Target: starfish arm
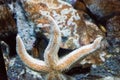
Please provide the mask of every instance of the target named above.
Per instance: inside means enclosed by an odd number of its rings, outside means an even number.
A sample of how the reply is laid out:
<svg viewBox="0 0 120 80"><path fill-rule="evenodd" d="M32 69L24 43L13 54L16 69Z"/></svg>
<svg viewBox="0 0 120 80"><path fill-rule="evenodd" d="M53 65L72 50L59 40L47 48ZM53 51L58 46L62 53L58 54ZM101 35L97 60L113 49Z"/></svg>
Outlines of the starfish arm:
<svg viewBox="0 0 120 80"><path fill-rule="evenodd" d="M51 29L50 28L51 31L50 40L48 45L46 49L45 48L44 57L45 61L48 65L52 67L55 66L58 60L58 54L57 54L59 50L61 39L61 35L60 30L54 19L50 16L46 16L48 17L49 20L50 18L51 24L52 25L54 25L50 27Z"/></svg>
<svg viewBox="0 0 120 80"><path fill-rule="evenodd" d="M44 72L48 72L49 71L47 66L44 61L36 59L30 56L27 52L24 45L22 40L18 34L16 38L17 44L17 49L16 50L21 59L27 66L36 71Z"/></svg>
<svg viewBox="0 0 120 80"><path fill-rule="evenodd" d="M56 69L60 70L61 71L65 70L66 69L70 69L68 68L76 62L83 59L84 58L99 48L100 48L100 44L102 39L102 37L100 37L96 39L92 44L86 45L73 51L67 55L65 57L61 58L56 67Z"/></svg>

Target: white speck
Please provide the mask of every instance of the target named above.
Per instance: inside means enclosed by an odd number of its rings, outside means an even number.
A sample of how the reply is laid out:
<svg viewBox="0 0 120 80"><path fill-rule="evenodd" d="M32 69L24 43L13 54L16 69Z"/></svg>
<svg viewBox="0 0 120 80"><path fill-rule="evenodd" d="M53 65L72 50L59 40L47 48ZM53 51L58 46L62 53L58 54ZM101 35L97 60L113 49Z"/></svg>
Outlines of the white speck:
<svg viewBox="0 0 120 80"><path fill-rule="evenodd" d="M71 11L68 9L64 9L61 11L61 15L65 15L70 13Z"/></svg>
<svg viewBox="0 0 120 80"><path fill-rule="evenodd" d="M91 66L94 68L98 67L94 64Z"/></svg>
<svg viewBox="0 0 120 80"><path fill-rule="evenodd" d="M61 33L64 34L62 35L66 37L70 36L71 32L69 29L64 29L66 30L62 30Z"/></svg>
<svg viewBox="0 0 120 80"><path fill-rule="evenodd" d="M75 15L74 16L75 20L80 20L80 16L77 14Z"/></svg>
<svg viewBox="0 0 120 80"><path fill-rule="evenodd" d="M78 41L78 39L73 39L73 41L77 48L81 46L80 45Z"/></svg>
<svg viewBox="0 0 120 80"><path fill-rule="evenodd" d="M106 53L105 52L101 52L103 53L99 54L101 60L104 61L105 61L104 55L105 57Z"/></svg>
<svg viewBox="0 0 120 80"><path fill-rule="evenodd" d="M73 23L73 17L69 17L71 18L67 21L67 23L69 26Z"/></svg>
<svg viewBox="0 0 120 80"><path fill-rule="evenodd" d="M13 66L15 62L16 58L13 58L11 59L9 65L10 63L9 67Z"/></svg>

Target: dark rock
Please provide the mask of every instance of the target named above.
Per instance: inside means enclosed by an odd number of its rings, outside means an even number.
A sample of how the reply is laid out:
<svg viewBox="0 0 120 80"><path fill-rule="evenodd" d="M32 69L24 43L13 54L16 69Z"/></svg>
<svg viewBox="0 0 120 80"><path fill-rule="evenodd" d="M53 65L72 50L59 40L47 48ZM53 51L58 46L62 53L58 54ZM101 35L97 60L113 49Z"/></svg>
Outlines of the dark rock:
<svg viewBox="0 0 120 80"><path fill-rule="evenodd" d="M110 58L104 63L104 64L107 69L107 71L108 69L110 73L115 76L120 76L120 66L119 68L120 64L120 57L119 59L120 56L115 57L117 56Z"/></svg>
<svg viewBox="0 0 120 80"><path fill-rule="evenodd" d="M94 68L92 66L90 74L96 76L103 77L108 76L112 76L111 72L110 74L109 71L102 65L100 66L98 66Z"/></svg>
<svg viewBox="0 0 120 80"><path fill-rule="evenodd" d="M18 0L0 0L0 4L3 4L15 2Z"/></svg>
<svg viewBox="0 0 120 80"><path fill-rule="evenodd" d="M120 13L120 0L83 0L87 7L90 11L93 15L94 13L94 15L97 19L98 20L102 22L103 23L108 19L115 15L116 15Z"/></svg>
<svg viewBox="0 0 120 80"><path fill-rule="evenodd" d="M13 65L10 65L7 72L9 80L42 80L40 74L38 77L37 75L33 73L28 71L28 70L18 56L16 57L15 58Z"/></svg>
<svg viewBox="0 0 120 80"><path fill-rule="evenodd" d="M2 40L6 42L9 46L10 52L10 56L14 56L12 55L16 54L16 49L15 51L16 45L16 39L17 29L15 21L12 15L12 11L11 13L9 9L7 6L8 5L2 4L4 5L0 5L0 40Z"/></svg>
<svg viewBox="0 0 120 80"><path fill-rule="evenodd" d="M49 39L44 35L42 31L40 32L41 31L37 32L36 33L36 40L33 47L32 53L34 53L33 57L40 58L42 60L44 60L43 56L44 57L43 55L45 54L43 54L45 49L47 46L49 42ZM72 51L74 50L72 49L70 49L60 48L58 54L59 57L61 57L71 52ZM36 55L35 56L35 54L36 54Z"/></svg>
<svg viewBox="0 0 120 80"><path fill-rule="evenodd" d="M2 52L1 48L1 44L0 47L0 80L7 80L7 72L6 74L5 64Z"/></svg>
<svg viewBox="0 0 120 80"><path fill-rule="evenodd" d="M73 75L86 74L90 72L90 66L92 65L88 64L88 67L83 68L85 67L79 65L76 67L74 67L67 71L65 71L65 74L73 76Z"/></svg>
<svg viewBox="0 0 120 80"><path fill-rule="evenodd" d="M119 16L115 16L107 21L107 26L106 27L109 33L110 32L115 32L113 33L118 32L120 31L120 14Z"/></svg>
<svg viewBox="0 0 120 80"><path fill-rule="evenodd" d="M93 76L89 74L82 74L74 76L76 77L76 80L97 80L102 78L98 76Z"/></svg>
<svg viewBox="0 0 120 80"><path fill-rule="evenodd" d="M21 60L17 57L15 60L14 64L12 64L14 65L9 67L7 72L9 80L18 80L18 77L21 72L21 71L25 69L24 64L20 61ZM11 64L10 63L10 65L11 65Z"/></svg>
<svg viewBox="0 0 120 80"><path fill-rule="evenodd" d="M113 56L109 58L108 58L103 65L95 66L97 67L92 67L91 70L90 74L96 76L104 77L109 76L120 76L120 66L119 68L120 64L120 56Z"/></svg>
<svg viewBox="0 0 120 80"><path fill-rule="evenodd" d="M120 53L120 16L114 16L114 17L108 20L106 24L107 34L107 39L109 43L110 44L108 52L109 51L111 53L118 53L116 54Z"/></svg>

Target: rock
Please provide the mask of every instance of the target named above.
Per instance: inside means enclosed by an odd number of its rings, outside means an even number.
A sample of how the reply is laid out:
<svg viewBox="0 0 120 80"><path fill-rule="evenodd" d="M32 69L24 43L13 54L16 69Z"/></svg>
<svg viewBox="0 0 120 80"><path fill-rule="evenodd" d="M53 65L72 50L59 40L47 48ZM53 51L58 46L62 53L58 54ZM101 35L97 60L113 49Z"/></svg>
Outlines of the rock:
<svg viewBox="0 0 120 80"><path fill-rule="evenodd" d="M94 41L96 37L101 36L99 35L104 36L106 35L99 29L97 25L96 26L93 22L87 21L85 21L85 26L84 27L80 27L78 31L79 31L80 38L79 42L80 40L79 44L80 42L80 45L85 45L90 43ZM84 22L83 21L83 23L84 23Z"/></svg>
<svg viewBox="0 0 120 80"><path fill-rule="evenodd" d="M107 50L111 53L114 53L119 54L120 52L120 16L115 16L113 17L107 21L106 25L107 33L107 39L109 43L110 47L109 45L109 50Z"/></svg>
<svg viewBox="0 0 120 80"><path fill-rule="evenodd" d="M35 36L34 30L33 26L34 28L34 23L33 23L27 19L27 16L26 18L25 13L20 3L17 2L15 5L15 11L14 9L16 16L16 21L17 19L16 23L17 21L18 34L18 36L19 34L22 39L24 43L27 50L31 50L33 47L33 45L36 39Z"/></svg>
<svg viewBox="0 0 120 80"><path fill-rule="evenodd" d="M87 7L90 11L97 19L98 20L104 23L104 21L108 20L108 19L117 14L120 14L120 1L118 0L83 0Z"/></svg>
<svg viewBox="0 0 120 80"><path fill-rule="evenodd" d="M65 1L72 5L76 5L75 4L77 0L62 0Z"/></svg>
<svg viewBox="0 0 120 80"><path fill-rule="evenodd" d="M81 29L79 28L78 32L79 30L80 39L79 37L79 42L81 46L89 44L94 41L95 38L99 36L104 36L105 37L105 33L104 33L99 29L97 25L96 26L93 22L87 21L85 21L85 25L87 26L81 27ZM95 54L90 55L83 60L80 64L83 64L81 65L86 64L100 64L104 62L107 54L107 51L104 49L106 48L108 43L107 43L106 39L104 39L103 42L104 46L100 49L95 52L93 53Z"/></svg>
<svg viewBox="0 0 120 80"><path fill-rule="evenodd" d="M13 56L16 54L16 49L15 51L16 45L16 39L17 29L15 21L13 15L12 17L12 13L9 9L7 5L4 4L0 5L0 40L2 40L6 42L9 46L10 50L10 54L8 55Z"/></svg>
<svg viewBox="0 0 120 80"><path fill-rule="evenodd" d="M8 69L9 61L10 60L9 55L9 46L3 41L0 42L1 48L1 50L4 58L6 70Z"/></svg>
<svg viewBox="0 0 120 80"><path fill-rule="evenodd" d="M120 64L119 65L120 57L119 59L120 56L113 56L109 58L103 63L104 64L94 67L92 67L91 70L90 74L96 76L104 77L109 76L120 76L120 66L119 68Z"/></svg>
<svg viewBox="0 0 120 80"><path fill-rule="evenodd" d="M39 27L43 28L44 32L48 32L47 33L43 33L47 36L48 39L49 37L49 19L46 18L45 20L45 17L41 17L41 14L44 15L48 14L49 15L53 17L60 28L61 30L62 38L62 42L61 47L65 48L69 48L74 49L80 46L79 45L77 42L79 38L79 37L76 31L77 27L81 27L81 25L80 25L82 20L81 19L81 18L75 9L69 4L65 2L61 1L55 1L57 2L53 3L54 4L50 6L52 7L48 6L47 6L47 2L48 3L49 6L50 4L47 1L46 3L38 2L34 4L30 2L26 2L22 4L24 4L24 8L26 12L31 19L32 20L35 22L36 26L37 27L41 28ZM68 45L67 42L68 44L70 40L71 44ZM40 18L35 18L38 17ZM37 31L39 30L34 30ZM31 8L30 6L31 4ZM39 28L37 28L35 28L37 29Z"/></svg>
<svg viewBox="0 0 120 80"><path fill-rule="evenodd" d="M1 48L1 41L0 43L0 64L1 62L0 69L0 80L5 80L3 79L7 80L7 74L5 66L5 62L3 54Z"/></svg>
<svg viewBox="0 0 120 80"><path fill-rule="evenodd" d="M107 76L107 77L99 79L96 80L119 80L120 78L119 77Z"/></svg>
<svg viewBox="0 0 120 80"><path fill-rule="evenodd" d="M18 56L16 56L16 57L10 60L10 64L7 71L8 77L9 80L43 80L43 77L42 79L41 74L39 74L36 72L32 71L29 69L25 67L25 66L22 62Z"/></svg>
<svg viewBox="0 0 120 80"><path fill-rule="evenodd" d="M84 3L79 0L77 0L74 5L73 5L75 9L82 11L85 11L86 13L86 7Z"/></svg>

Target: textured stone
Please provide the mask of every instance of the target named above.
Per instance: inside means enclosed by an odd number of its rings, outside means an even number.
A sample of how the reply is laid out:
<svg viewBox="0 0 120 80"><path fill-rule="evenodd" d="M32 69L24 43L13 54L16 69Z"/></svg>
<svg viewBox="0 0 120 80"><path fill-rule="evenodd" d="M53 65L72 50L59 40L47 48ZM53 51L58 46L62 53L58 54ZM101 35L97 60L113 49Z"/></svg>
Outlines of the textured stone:
<svg viewBox="0 0 120 80"><path fill-rule="evenodd" d="M16 24L12 15L12 14L6 5L0 5L0 37L3 38L1 37L6 37L12 34L13 33L15 33L17 31Z"/></svg>
<svg viewBox="0 0 120 80"><path fill-rule="evenodd" d="M74 5L73 5L75 9L82 11L86 11L86 7L84 3L79 0L77 0Z"/></svg>
<svg viewBox="0 0 120 80"><path fill-rule="evenodd" d="M1 5L0 6L0 40L3 40L4 41L9 45L10 49L10 56L12 56L16 54L16 49L15 51L16 44L16 40L15 42L16 38L17 30L16 24L11 11L9 9L7 5L3 4Z"/></svg>
<svg viewBox="0 0 120 80"><path fill-rule="evenodd" d="M120 56L113 56L109 58L105 61L105 63L104 64L94 67L91 68L91 70L90 74L93 75L104 77L109 76L120 76L120 66L119 68L120 64L119 65L120 57L119 59Z"/></svg>
<svg viewBox="0 0 120 80"><path fill-rule="evenodd" d="M112 53L120 53L120 16L114 16L114 17L108 20L106 24L107 32L107 38L110 46L109 47L110 50L108 50Z"/></svg>
<svg viewBox="0 0 120 80"><path fill-rule="evenodd" d="M43 80L41 76L41 74L39 74L36 72L32 71L24 66L24 65L18 56L14 58L9 61L10 63L7 71L8 77L9 80Z"/></svg>
<svg viewBox="0 0 120 80"><path fill-rule="evenodd" d="M119 14L120 12L120 1L118 0L83 0L87 7L91 12L91 13L95 15L97 19L104 22L105 21L114 15Z"/></svg>

